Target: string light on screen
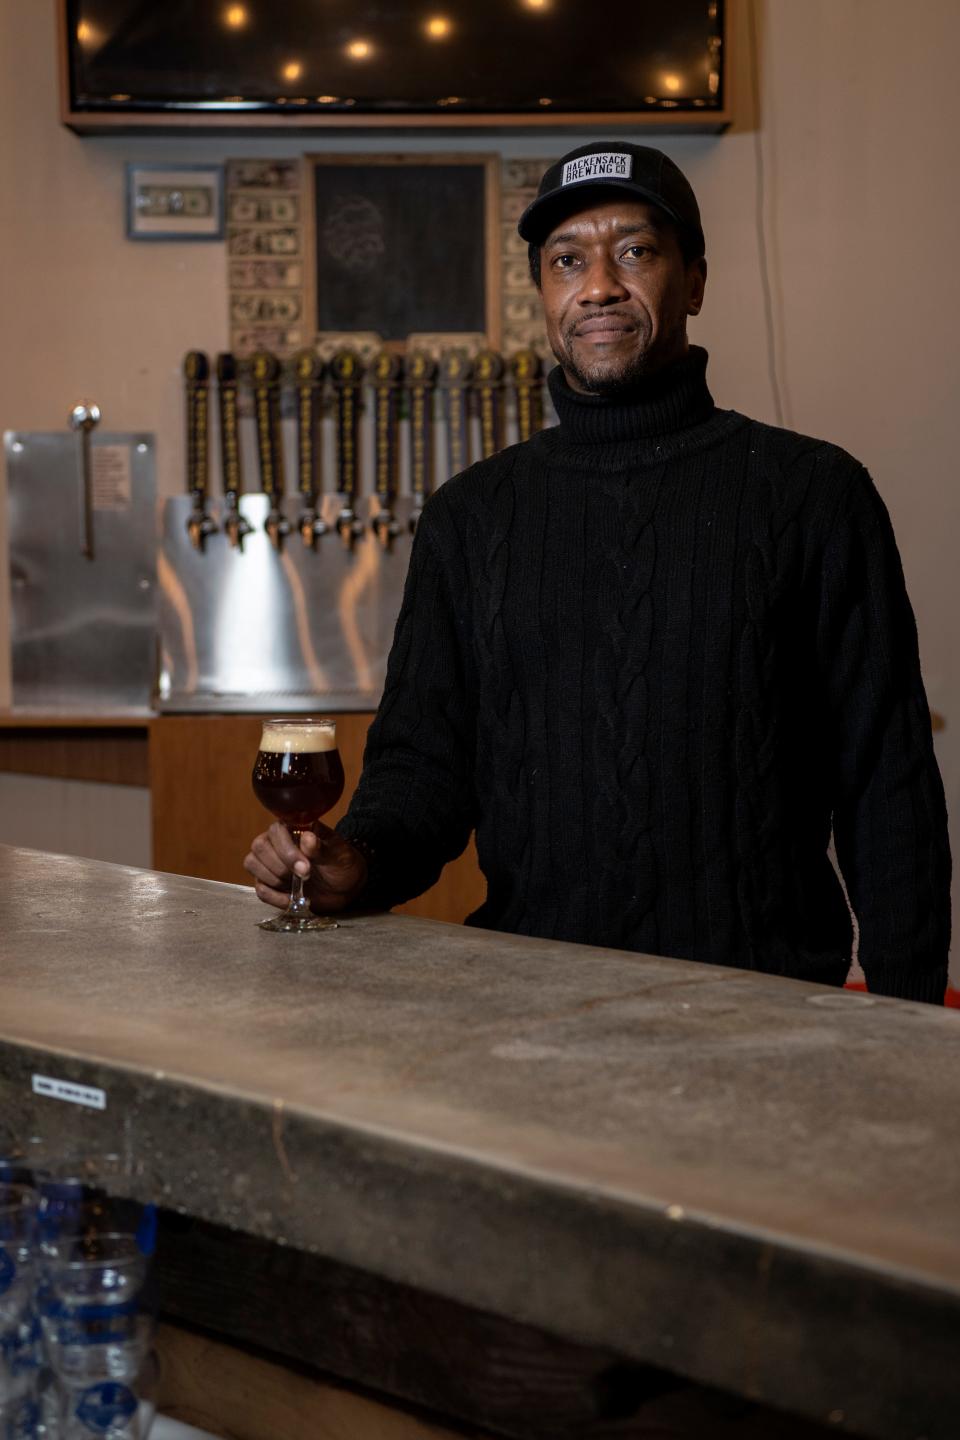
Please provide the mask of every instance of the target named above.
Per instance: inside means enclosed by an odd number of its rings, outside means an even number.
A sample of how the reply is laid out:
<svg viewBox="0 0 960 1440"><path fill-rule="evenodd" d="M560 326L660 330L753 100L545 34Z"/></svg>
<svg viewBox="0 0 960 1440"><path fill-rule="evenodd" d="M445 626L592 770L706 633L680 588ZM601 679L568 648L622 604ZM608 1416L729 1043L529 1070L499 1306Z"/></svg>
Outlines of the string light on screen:
<svg viewBox="0 0 960 1440"><path fill-rule="evenodd" d="M373 53L373 47L370 42L362 39L358 39L349 43L346 47L346 53L351 59L360 60L364 60L370 58Z"/></svg>
<svg viewBox="0 0 960 1440"><path fill-rule="evenodd" d="M681 79L677 74L664 74L662 81L664 89L671 94L675 94L680 92L682 84Z"/></svg>
<svg viewBox="0 0 960 1440"><path fill-rule="evenodd" d="M446 16L432 16L427 20L424 27L427 35L432 39L447 39L452 32L452 23Z"/></svg>
<svg viewBox="0 0 960 1440"><path fill-rule="evenodd" d="M297 61L290 61L283 67L282 74L283 78L289 82L294 82L300 79L303 73L303 66L301 62Z"/></svg>
<svg viewBox="0 0 960 1440"><path fill-rule="evenodd" d="M248 22L249 16L247 8L243 5L239 4L234 4L227 7L224 13L224 22L229 28L238 29L245 27Z"/></svg>
<svg viewBox="0 0 960 1440"><path fill-rule="evenodd" d="M97 39L97 32L94 26L88 21L84 20L79 22L76 32L76 38L81 45L89 46L95 43Z"/></svg>
<svg viewBox="0 0 960 1440"><path fill-rule="evenodd" d="M525 8L535 11L544 11L550 8L550 0L522 0L522 3Z"/></svg>

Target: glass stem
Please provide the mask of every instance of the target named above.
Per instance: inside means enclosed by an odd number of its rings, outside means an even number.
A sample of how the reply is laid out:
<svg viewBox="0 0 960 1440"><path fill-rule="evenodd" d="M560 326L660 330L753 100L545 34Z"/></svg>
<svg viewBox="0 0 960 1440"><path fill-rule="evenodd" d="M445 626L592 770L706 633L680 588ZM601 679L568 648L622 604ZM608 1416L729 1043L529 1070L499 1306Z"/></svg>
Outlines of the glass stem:
<svg viewBox="0 0 960 1440"><path fill-rule="evenodd" d="M311 914L309 903L304 893L304 877L294 870L292 876L292 882L290 900L286 914L307 917ZM300 832L294 831L291 836L299 847Z"/></svg>
<svg viewBox="0 0 960 1440"><path fill-rule="evenodd" d="M288 911L297 914L309 914L309 906L303 891L303 877L294 872Z"/></svg>

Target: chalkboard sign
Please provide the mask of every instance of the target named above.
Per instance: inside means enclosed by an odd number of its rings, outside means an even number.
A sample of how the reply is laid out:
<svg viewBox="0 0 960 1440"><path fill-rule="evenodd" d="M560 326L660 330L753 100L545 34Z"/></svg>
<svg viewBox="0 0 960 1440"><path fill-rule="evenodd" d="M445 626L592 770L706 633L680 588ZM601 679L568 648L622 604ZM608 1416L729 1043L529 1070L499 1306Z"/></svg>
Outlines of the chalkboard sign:
<svg viewBox="0 0 960 1440"><path fill-rule="evenodd" d="M385 341L404 341L412 332L484 333L490 346L499 343L499 308L497 292L499 226L497 157L444 155L411 157L356 155L313 158L314 192L316 330L377 332Z"/></svg>

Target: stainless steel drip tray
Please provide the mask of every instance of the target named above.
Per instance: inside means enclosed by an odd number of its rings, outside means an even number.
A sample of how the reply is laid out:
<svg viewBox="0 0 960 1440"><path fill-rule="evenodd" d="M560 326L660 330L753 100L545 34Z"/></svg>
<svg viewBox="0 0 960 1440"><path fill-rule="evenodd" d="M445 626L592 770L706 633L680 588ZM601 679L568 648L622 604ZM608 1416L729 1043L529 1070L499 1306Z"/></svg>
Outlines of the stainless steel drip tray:
<svg viewBox="0 0 960 1440"><path fill-rule="evenodd" d="M329 529L310 549L297 532L299 497L289 496L284 507L291 530L278 551L263 529L270 505L266 496L250 494L241 498L240 510L252 528L241 549L232 547L222 529L222 508L211 508L219 529L208 538L202 551L193 548L188 535L189 497L177 497L165 502L158 576L161 661L157 705L164 713L261 712L275 709L305 714L315 710L370 711L379 703L409 561L411 500L400 499L395 509L400 531L391 550L384 550L369 524L379 507L375 498L362 499L356 506L365 531L349 551L334 530L340 503L337 496L325 495L319 508Z"/></svg>
<svg viewBox="0 0 960 1440"><path fill-rule="evenodd" d="M305 694L293 692L284 692L272 694L228 693L205 694L173 693L159 705L162 714L228 714L279 715L298 714L321 716L325 714L366 713L376 709L380 696L372 697L366 692L324 692L320 694Z"/></svg>

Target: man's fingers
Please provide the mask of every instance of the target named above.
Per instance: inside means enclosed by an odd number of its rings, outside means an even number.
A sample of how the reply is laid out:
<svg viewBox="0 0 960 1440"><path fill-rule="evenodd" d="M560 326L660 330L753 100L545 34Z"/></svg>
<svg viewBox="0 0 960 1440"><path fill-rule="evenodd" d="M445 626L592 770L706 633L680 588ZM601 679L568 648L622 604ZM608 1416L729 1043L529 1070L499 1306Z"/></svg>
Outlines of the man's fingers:
<svg viewBox="0 0 960 1440"><path fill-rule="evenodd" d="M294 841L288 829L281 822L275 821L266 833L270 843L283 864L283 873L288 874L295 869L304 877L309 873L309 862L305 859L304 852Z"/></svg>
<svg viewBox="0 0 960 1440"><path fill-rule="evenodd" d="M250 851L244 859L244 868L256 879L275 887L283 883L289 875L289 870L277 854L265 835L260 835L252 842Z"/></svg>
<svg viewBox="0 0 960 1440"><path fill-rule="evenodd" d="M276 821L267 831L256 837L244 862L245 869L254 878L257 898L280 909L288 905L291 873L296 872L308 880L307 890L312 908L321 913L342 910L361 889L366 872L366 861L349 841L324 825L318 825L317 833L303 832L298 846L285 826Z"/></svg>
<svg viewBox="0 0 960 1440"><path fill-rule="evenodd" d="M290 892L269 886L258 880L254 888L258 899L279 909L286 909L290 902Z"/></svg>

